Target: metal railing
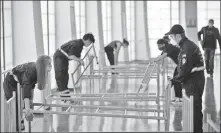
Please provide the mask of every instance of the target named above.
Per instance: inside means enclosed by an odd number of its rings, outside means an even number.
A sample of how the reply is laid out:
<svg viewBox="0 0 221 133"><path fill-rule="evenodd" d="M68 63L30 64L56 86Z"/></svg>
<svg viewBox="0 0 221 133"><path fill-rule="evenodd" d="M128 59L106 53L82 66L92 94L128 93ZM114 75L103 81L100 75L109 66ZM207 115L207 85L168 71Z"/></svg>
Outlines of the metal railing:
<svg viewBox="0 0 221 133"><path fill-rule="evenodd" d="M99 65L97 54L96 56L96 52L95 49L94 44L93 44L86 53L82 59L82 60L86 59L86 58L89 54L89 53L92 49L94 54L92 57L93 58L89 60L89 62L85 68L84 66L84 69L82 73L80 75L76 80L76 83L74 79L74 74L78 71L81 65L80 62L78 65L74 71L75 72L71 73L71 75L73 83L74 89L77 83L78 83L80 79L83 75L87 69L91 64L92 62L93 64L93 59L96 58L97 65L98 63Z"/></svg>
<svg viewBox="0 0 221 133"><path fill-rule="evenodd" d="M193 115L194 108L193 107L193 96L188 97L186 94L186 93L185 89L182 90L183 100L183 117L182 115L183 119L183 132L191 132L195 131L193 130L194 126Z"/></svg>
<svg viewBox="0 0 221 133"><path fill-rule="evenodd" d="M16 123L17 125L16 120L16 92L13 92L13 96L7 101L7 107L6 109L8 113L6 116L7 118L4 120L6 125L7 125L6 131L4 132L16 132Z"/></svg>
<svg viewBox="0 0 221 133"><path fill-rule="evenodd" d="M207 114L206 118L207 116L207 132L220 132L220 125L216 124L215 122L211 120L211 114Z"/></svg>

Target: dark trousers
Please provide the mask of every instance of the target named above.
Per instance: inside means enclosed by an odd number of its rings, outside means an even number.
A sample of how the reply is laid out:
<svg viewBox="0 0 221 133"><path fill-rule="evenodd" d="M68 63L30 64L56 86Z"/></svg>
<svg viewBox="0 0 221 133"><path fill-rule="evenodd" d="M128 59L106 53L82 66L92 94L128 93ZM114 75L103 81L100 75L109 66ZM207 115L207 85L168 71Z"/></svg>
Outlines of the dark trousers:
<svg viewBox="0 0 221 133"><path fill-rule="evenodd" d="M175 97L182 98L182 87L181 83L177 82L176 82L173 84L174 86ZM178 74L177 67L176 67L174 71L173 77L177 75Z"/></svg>
<svg viewBox="0 0 221 133"><path fill-rule="evenodd" d="M58 91L63 91L68 89L69 74L68 73L69 62L67 58L62 56L58 56L56 52L53 57L55 74L55 77L58 88Z"/></svg>
<svg viewBox="0 0 221 133"><path fill-rule="evenodd" d="M204 48L204 51L205 61L207 73L212 74L213 74L214 70L214 63L215 49L211 48Z"/></svg>
<svg viewBox="0 0 221 133"><path fill-rule="evenodd" d="M106 46L105 49L105 51L107 55L110 65L114 65L114 55L113 51L114 51L112 47Z"/></svg>
<svg viewBox="0 0 221 133"><path fill-rule="evenodd" d="M193 95L194 101L193 105L194 107L194 115L193 113L194 119L194 132L203 132L202 125L203 127L203 121L202 104L202 97L204 89L205 81L204 71L198 71L200 72L195 72L188 76L188 80L183 83L183 87L186 91L187 96Z"/></svg>
<svg viewBox="0 0 221 133"><path fill-rule="evenodd" d="M13 91L17 91L17 86L17 81L14 80L13 76L8 73L7 73L3 83L3 86L6 100L9 100L13 95ZM16 124L17 122L16 127L17 132L18 130L18 105L17 96L17 92L16 93ZM24 120L21 120L21 123L24 123Z"/></svg>

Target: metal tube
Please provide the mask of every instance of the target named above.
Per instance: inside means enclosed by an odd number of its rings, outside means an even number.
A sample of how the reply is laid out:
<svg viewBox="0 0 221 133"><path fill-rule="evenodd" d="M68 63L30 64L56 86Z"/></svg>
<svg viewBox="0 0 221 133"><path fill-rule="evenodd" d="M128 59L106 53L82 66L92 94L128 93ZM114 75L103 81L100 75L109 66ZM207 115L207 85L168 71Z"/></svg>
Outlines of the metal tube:
<svg viewBox="0 0 221 133"><path fill-rule="evenodd" d="M131 99L121 98L117 98L116 100L116 97L112 98L111 97L107 98L106 97L102 98L90 97L91 98L85 97L78 97L80 98L75 97L75 98L64 97L60 98L62 97L57 97L55 98L48 98L51 100L62 100L73 101L71 100L78 101L140 101L140 100L139 96L138 98ZM158 99L156 98L151 98L153 99L147 98L143 98L142 96L142 100L145 101L155 101ZM159 100L163 101L166 99L161 99Z"/></svg>
<svg viewBox="0 0 221 133"><path fill-rule="evenodd" d="M115 117L128 118L143 119L152 119L156 120L161 119L159 120L164 120L166 119L162 117L148 116L142 116L132 115L128 115L112 114L105 114L101 113L103 114L97 113L92 113L76 112L72 112L56 111L40 111L34 110L33 113L37 113L50 114L54 114L67 115L71 115L86 116L93 116L108 117Z"/></svg>
<svg viewBox="0 0 221 133"><path fill-rule="evenodd" d="M119 110L124 111L126 109L129 111L147 112L162 112L163 114L163 110L153 109L155 106L151 105L150 106L149 105L150 109L144 108L139 108L123 107L109 106L105 106L91 105L71 105L72 108L80 108L93 109L97 109L97 108L105 110ZM58 107L70 107L70 105L66 105L54 104L46 104L38 103L34 103L34 106L40 106L44 105L42 106ZM162 107L161 105L160 107Z"/></svg>
<svg viewBox="0 0 221 133"><path fill-rule="evenodd" d="M93 56L89 63L86 67L82 73L78 78L76 82L76 83L73 84L76 85L77 84L84 73L89 66L92 61L93 61L94 57L95 56Z"/></svg>
<svg viewBox="0 0 221 133"><path fill-rule="evenodd" d="M17 114L18 116L18 124L17 122L18 126L18 132L21 132L21 90L20 85L21 84L17 83L17 95L18 107L17 105L18 109L17 108L18 112Z"/></svg>

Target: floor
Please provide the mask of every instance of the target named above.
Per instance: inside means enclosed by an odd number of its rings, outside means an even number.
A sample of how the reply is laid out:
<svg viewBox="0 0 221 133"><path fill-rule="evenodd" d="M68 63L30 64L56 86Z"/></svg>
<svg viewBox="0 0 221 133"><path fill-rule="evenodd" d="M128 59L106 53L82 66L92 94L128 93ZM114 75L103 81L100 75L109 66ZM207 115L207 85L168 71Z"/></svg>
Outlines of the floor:
<svg viewBox="0 0 221 133"><path fill-rule="evenodd" d="M78 116L60 115L45 115L44 116L35 118L32 124L32 132L90 132L90 131L94 132L98 131L107 132L116 132L131 131L135 132L140 131L150 132L157 131L165 131L164 125L164 121L161 120L159 124L157 120L155 120L124 118L101 117L89 116ZM81 89L78 89L79 93L125 93L136 92L141 82L141 79L86 79L81 81ZM220 59L217 55L215 58L215 71L213 79L206 74L206 82L203 97L203 103L204 125L204 132L206 129L206 113L211 114L212 120L218 123L220 119ZM170 131L182 131L182 108L171 105L170 110ZM111 106L128 107L133 107L135 102L125 102L119 101L117 102L85 102L82 104L107 105ZM156 92L157 88L156 79L151 79L149 86L149 92ZM140 105L147 108L156 103L152 102L148 102L144 103L140 103ZM64 111L68 108L58 108L52 110ZM154 116L158 114L154 113L145 113L144 115L150 115ZM36 96L35 102L39 102L41 98ZM123 113L121 112L105 111L108 113ZM141 115L136 112L128 112L128 114L134 114ZM54 101L55 103L60 104L64 104L57 101ZM75 109L70 111L83 111ZM40 95L40 92L36 92L36 95ZM88 111L96 111L94 110L85 110ZM172 73L168 74L172 76ZM161 88L163 88L162 85L161 83ZM26 131L28 130L26 127Z"/></svg>

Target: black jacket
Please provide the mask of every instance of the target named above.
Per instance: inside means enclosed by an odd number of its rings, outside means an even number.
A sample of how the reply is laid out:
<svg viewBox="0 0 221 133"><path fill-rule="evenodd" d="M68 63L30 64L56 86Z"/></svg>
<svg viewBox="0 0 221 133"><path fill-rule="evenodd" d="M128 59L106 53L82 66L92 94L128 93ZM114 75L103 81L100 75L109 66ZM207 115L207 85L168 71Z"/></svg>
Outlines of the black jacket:
<svg viewBox="0 0 221 133"><path fill-rule="evenodd" d="M17 66L12 69L12 73L17 76L18 79L20 84L23 89L24 93L23 91L23 97L25 98L29 98L29 100L32 96L32 89L36 88L35 87L36 82L37 84L37 73L36 66L35 62L30 62L28 63L27 63L20 65Z"/></svg>
<svg viewBox="0 0 221 133"><path fill-rule="evenodd" d="M179 44L181 50L178 57L178 67L177 65L178 74L173 78L173 82L179 82L183 83L188 80L189 75L190 77L191 72L194 67L199 67L204 66L203 58L201 52L199 48L195 43L191 41L187 38L186 37L182 39Z"/></svg>
<svg viewBox="0 0 221 133"><path fill-rule="evenodd" d="M204 43L206 36L206 31L207 31L209 27L207 26L203 27L198 33L198 38L199 42L201 40L203 40L203 43L202 48L204 48ZM213 26L212 29L215 36L214 39L215 37L215 50L216 48L216 38L218 40L220 48L221 48L221 37L219 33L219 30ZM201 35L203 34L203 39L201 39Z"/></svg>

